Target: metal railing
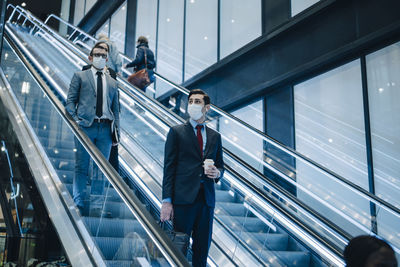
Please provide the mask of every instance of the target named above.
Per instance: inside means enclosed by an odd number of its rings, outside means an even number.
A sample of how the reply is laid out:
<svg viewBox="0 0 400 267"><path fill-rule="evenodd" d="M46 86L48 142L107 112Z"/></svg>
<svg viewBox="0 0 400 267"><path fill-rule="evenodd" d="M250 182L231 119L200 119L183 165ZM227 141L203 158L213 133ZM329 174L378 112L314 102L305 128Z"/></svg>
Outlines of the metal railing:
<svg viewBox="0 0 400 267"><path fill-rule="evenodd" d="M67 116L65 108L63 105L40 75L31 64L29 61L34 58L22 44L14 44L13 41L17 38L8 38L9 31L7 31L6 36L9 43L15 47L15 51L23 63L27 68L33 77L38 83L58 113L67 124L73 133L82 144L99 167L105 176L112 185L118 194L123 200L132 213L137 219L165 258L171 266L190 266L186 259L176 248L171 241L158 225L150 214L143 208L142 204L129 187L105 158L94 144L90 140L71 117ZM23 50L25 54L29 56L28 60L19 50L19 49Z"/></svg>

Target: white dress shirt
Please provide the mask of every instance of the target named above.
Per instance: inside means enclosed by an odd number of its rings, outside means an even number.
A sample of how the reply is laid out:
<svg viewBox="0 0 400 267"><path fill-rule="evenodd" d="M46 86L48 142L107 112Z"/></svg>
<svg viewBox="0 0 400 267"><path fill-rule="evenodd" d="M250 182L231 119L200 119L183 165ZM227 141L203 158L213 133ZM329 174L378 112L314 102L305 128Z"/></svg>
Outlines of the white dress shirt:
<svg viewBox="0 0 400 267"><path fill-rule="evenodd" d="M101 117L101 119L107 119L112 120L112 116L108 108L108 97L107 99L108 91L106 79L106 75L103 68L103 70L100 71L102 72L102 76L103 91L103 95L102 108L103 114ZM92 66L91 69L93 75L95 87L96 94L97 92L97 72L101 70L99 70L98 70ZM96 118L98 118L97 115Z"/></svg>

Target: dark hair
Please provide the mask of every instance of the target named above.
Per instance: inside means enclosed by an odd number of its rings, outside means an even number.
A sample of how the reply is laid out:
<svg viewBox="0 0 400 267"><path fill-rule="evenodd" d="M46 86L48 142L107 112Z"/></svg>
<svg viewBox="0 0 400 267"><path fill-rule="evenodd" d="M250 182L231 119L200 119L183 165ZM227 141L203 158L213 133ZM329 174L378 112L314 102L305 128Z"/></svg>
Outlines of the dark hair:
<svg viewBox="0 0 400 267"><path fill-rule="evenodd" d="M148 39L144 36L139 36L137 41L139 44L144 43L144 44L148 44Z"/></svg>
<svg viewBox="0 0 400 267"><path fill-rule="evenodd" d="M347 267L362 267L366 266L373 267L397 267L397 261L393 250L389 244L382 240L373 236L363 235L354 238L349 242L344 251L344 257Z"/></svg>
<svg viewBox="0 0 400 267"><path fill-rule="evenodd" d="M109 49L109 48L108 44L104 41L100 41L96 43L91 50L89 55L92 56L93 56L93 52L95 48L98 48L104 50L108 53ZM105 48L99 45L101 44L105 44L107 45L107 49L103 49Z"/></svg>
<svg viewBox="0 0 400 267"><path fill-rule="evenodd" d="M189 92L188 99L192 96L190 95L198 94L203 95L203 97L205 105L211 104L210 103L210 98L203 90L199 89L194 89Z"/></svg>

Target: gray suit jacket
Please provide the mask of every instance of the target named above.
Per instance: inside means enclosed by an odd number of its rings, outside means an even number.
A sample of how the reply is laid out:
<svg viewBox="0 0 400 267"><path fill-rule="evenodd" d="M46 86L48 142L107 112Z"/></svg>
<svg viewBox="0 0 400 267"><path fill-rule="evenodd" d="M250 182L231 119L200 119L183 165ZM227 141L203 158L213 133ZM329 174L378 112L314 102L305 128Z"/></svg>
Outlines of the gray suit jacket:
<svg viewBox="0 0 400 267"><path fill-rule="evenodd" d="M71 81L66 103L66 110L78 123L81 127L90 127L94 121L96 109L96 92L95 83L91 69L83 71L79 71L75 73ZM109 110L113 117L112 130L119 129L119 113L118 98L117 94L118 86L116 81L106 74L106 80L108 91L107 101Z"/></svg>

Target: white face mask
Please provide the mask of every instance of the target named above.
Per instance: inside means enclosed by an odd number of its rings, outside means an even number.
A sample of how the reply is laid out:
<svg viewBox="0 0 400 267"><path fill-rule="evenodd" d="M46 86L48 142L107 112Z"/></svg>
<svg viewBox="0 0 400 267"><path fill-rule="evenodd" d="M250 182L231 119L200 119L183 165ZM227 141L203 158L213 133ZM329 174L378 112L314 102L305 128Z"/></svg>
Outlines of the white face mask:
<svg viewBox="0 0 400 267"><path fill-rule="evenodd" d="M196 121L197 120L198 120L203 116L203 112L202 111L203 105L195 104L189 104L187 110L191 118Z"/></svg>
<svg viewBox="0 0 400 267"><path fill-rule="evenodd" d="M104 68L106 63L106 59L101 57L93 57L93 59L92 63L94 67L98 69L102 69Z"/></svg>

